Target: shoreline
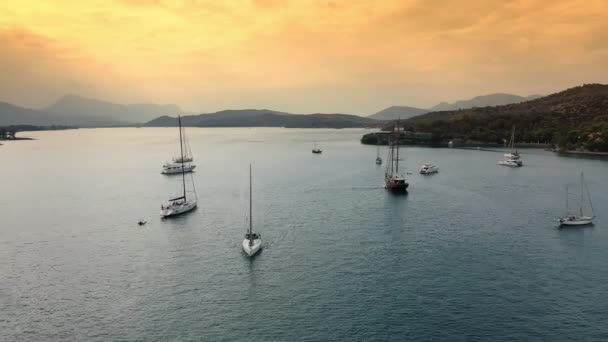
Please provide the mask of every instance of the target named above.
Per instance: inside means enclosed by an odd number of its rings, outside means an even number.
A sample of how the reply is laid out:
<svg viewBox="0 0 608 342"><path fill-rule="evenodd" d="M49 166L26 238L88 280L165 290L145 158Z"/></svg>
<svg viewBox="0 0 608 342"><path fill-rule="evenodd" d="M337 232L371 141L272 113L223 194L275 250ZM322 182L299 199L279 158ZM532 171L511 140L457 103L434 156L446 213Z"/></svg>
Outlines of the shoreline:
<svg viewBox="0 0 608 342"><path fill-rule="evenodd" d="M18 138L10 139L0 139L0 141L10 141L27 140L35 140L37 139L26 137L16 137Z"/></svg>
<svg viewBox="0 0 608 342"><path fill-rule="evenodd" d="M551 150L551 151L559 154L572 155L576 155L595 156L599 156L608 157L608 152L601 152L585 151L569 150L563 151L555 150Z"/></svg>

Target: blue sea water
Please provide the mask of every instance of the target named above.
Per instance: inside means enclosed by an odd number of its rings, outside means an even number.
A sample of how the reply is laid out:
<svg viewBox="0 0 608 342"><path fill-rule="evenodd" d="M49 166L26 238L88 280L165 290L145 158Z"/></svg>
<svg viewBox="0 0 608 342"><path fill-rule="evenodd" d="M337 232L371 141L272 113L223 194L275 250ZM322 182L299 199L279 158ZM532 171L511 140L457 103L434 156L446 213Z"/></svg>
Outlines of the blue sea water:
<svg viewBox="0 0 608 342"><path fill-rule="evenodd" d="M197 168L193 178L200 203L196 212L169 220L159 219L160 203L180 191L180 178L160 175L160 166L177 152L176 129L167 128L93 129L28 133L38 140L10 142L0 148L0 341L532 341L607 341L608 331L608 161L562 157L540 150L523 150L524 167L517 169L497 166L501 152L405 147L403 165L411 173L409 195L395 196L382 189L384 166L375 166L376 148L358 143L365 130L227 129L187 129ZM585 171L597 217L593 228L558 229L553 219L564 212L566 183L575 193L580 172ZM239 247L248 222L248 163L253 163L254 228L262 234L264 250L252 260L244 256ZM430 177L416 174L419 164L428 161L438 165L441 172ZM322 155L311 154L313 140L324 150ZM149 222L143 228L136 224L141 217Z"/></svg>

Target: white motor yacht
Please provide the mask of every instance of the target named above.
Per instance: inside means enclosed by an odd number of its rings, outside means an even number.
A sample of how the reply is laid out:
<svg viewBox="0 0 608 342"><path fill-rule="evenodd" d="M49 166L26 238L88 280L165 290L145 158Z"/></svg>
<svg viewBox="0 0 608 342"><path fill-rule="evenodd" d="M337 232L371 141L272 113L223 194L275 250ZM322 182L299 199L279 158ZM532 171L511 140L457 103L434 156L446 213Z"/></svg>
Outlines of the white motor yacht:
<svg viewBox="0 0 608 342"><path fill-rule="evenodd" d="M438 173L438 167L434 165L429 163L426 163L422 165L419 172L421 173L419 174L429 174Z"/></svg>
<svg viewBox="0 0 608 342"><path fill-rule="evenodd" d="M522 166L522 164L515 160L509 159L505 159L498 162L499 166L500 165L512 167L518 167Z"/></svg>

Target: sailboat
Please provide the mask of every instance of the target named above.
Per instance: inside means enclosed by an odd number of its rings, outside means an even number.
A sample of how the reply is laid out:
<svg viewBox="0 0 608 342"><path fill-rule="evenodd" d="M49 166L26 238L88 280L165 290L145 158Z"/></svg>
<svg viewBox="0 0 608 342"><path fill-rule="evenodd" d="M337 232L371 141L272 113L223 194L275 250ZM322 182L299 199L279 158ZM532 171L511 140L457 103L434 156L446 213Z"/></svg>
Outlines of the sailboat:
<svg viewBox="0 0 608 342"><path fill-rule="evenodd" d="M381 165L382 163L383 162L381 157L380 156L380 147L378 143L379 143L377 140L377 155L375 163L378 165Z"/></svg>
<svg viewBox="0 0 608 342"><path fill-rule="evenodd" d="M515 140L515 126L513 126L512 131L511 137L509 143L509 152L503 155L504 159L498 162L499 165L514 167L518 167L523 166L519 152L514 148Z"/></svg>
<svg viewBox="0 0 608 342"><path fill-rule="evenodd" d="M192 172L196 167L196 165L191 163L193 160L193 156L191 151L190 146L185 133L185 128L181 126L181 118L182 117L178 116L178 120L180 133L180 149L181 153L180 156L174 157L172 158L172 162L167 162L163 165L161 173L164 174L178 174L184 172Z"/></svg>
<svg viewBox="0 0 608 342"><path fill-rule="evenodd" d="M316 141L314 141L313 146L312 153L315 154L321 154L322 152L322 150L318 148L317 149Z"/></svg>
<svg viewBox="0 0 608 342"><path fill-rule="evenodd" d="M197 199L193 181L192 180L193 195L187 196L185 175L186 171L186 163L180 163L181 167L182 183L182 189L183 191L181 196L169 199L168 204L162 204L160 214L162 218L167 217L174 216L193 210L197 205ZM178 120L180 136L180 156L183 161L184 155L184 147L182 135L181 118L179 115Z"/></svg>
<svg viewBox="0 0 608 342"><path fill-rule="evenodd" d="M244 239L242 242L242 246L243 250L248 256L252 256L256 254L260 250L261 246L261 234L253 232L252 202L252 177L251 164L249 170L249 181L250 185L249 190L249 227Z"/></svg>
<svg viewBox="0 0 608 342"><path fill-rule="evenodd" d="M594 218L593 207L588 187L584 179L584 175L581 171L581 177L580 198L579 209L577 213L571 213L569 206L569 198L568 187L566 187L566 216L561 217L557 220L560 224L560 226L579 226L591 224ZM590 215L585 215L584 210L584 200L586 196L588 200L590 205Z"/></svg>
<svg viewBox="0 0 608 342"><path fill-rule="evenodd" d="M401 175L399 171L399 139L394 137L399 133L399 120L394 128L393 134L389 140L389 150L388 163L385 172L385 188L391 191L398 192L406 192L409 185L404 176Z"/></svg>
<svg viewBox="0 0 608 342"><path fill-rule="evenodd" d="M183 156L179 156L175 157L172 159L174 163L188 163L193 161L193 157L190 146L189 141L187 138L185 128L181 126L182 135L184 143L183 142L184 150Z"/></svg>

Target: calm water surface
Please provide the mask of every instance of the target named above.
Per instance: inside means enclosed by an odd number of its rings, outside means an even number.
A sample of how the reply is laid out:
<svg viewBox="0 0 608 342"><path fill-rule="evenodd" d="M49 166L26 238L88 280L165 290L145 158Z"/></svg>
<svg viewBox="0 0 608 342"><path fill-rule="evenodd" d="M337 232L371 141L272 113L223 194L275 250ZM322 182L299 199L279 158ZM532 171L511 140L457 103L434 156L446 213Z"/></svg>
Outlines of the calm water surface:
<svg viewBox="0 0 608 342"><path fill-rule="evenodd" d="M430 161L440 166L440 173L432 176L411 175L409 196L393 196L382 189L383 168L374 164L376 148L358 143L363 130L189 129L190 143L198 166L193 176L199 199L199 209L185 216L163 221L158 216L161 202L179 191L179 177L160 175L161 164L175 154L177 146L176 129L134 128L29 133L39 140L4 143L0 150L0 340L13 341L399 341L505 341L528 340L567 341L608 341L608 161L561 157L539 150L524 150L524 168L512 169L496 165L501 153L450 149L406 148L404 167L414 173L422 162ZM581 170L586 174L598 218L593 228L557 229L552 219L563 212L565 184L576 184ZM253 260L244 257L239 248L247 224L247 166L251 161L254 173L254 225L264 236L264 250ZM310 153L314 139L324 151L321 156ZM137 226L140 217L148 220L147 226Z"/></svg>

